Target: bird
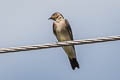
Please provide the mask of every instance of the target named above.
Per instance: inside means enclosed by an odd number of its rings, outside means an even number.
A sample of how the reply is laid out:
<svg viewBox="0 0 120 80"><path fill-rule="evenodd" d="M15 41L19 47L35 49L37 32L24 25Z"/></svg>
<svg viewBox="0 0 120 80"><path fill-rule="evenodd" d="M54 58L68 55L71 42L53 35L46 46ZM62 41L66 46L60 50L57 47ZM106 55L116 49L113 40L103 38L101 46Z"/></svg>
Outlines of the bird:
<svg viewBox="0 0 120 80"><path fill-rule="evenodd" d="M50 21L50 19L54 21L53 24L53 32L56 37L58 41L58 42L67 41L72 41L73 40L73 36L71 27L67 19L65 19L63 15L59 12L54 12L56 13L53 13L49 19ZM72 46L64 46L62 47L67 55L69 59L72 69L75 70L75 68L78 68L79 70L79 64L76 57L76 54L74 45Z"/></svg>

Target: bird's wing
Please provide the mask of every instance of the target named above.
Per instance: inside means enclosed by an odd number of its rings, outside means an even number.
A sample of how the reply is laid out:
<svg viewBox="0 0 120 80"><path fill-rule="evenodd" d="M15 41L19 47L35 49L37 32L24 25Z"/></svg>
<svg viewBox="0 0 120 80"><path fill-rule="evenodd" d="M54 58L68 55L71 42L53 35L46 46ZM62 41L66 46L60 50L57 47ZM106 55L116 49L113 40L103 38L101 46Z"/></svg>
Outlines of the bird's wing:
<svg viewBox="0 0 120 80"><path fill-rule="evenodd" d="M53 25L53 32L56 37L57 35L56 30L56 26L54 22Z"/></svg>
<svg viewBox="0 0 120 80"><path fill-rule="evenodd" d="M65 18L65 22L67 26L66 27L70 36L71 40L73 40L73 36L71 28L69 23Z"/></svg>
<svg viewBox="0 0 120 80"><path fill-rule="evenodd" d="M65 19L65 22L67 26L66 27L70 36L71 40L73 40L73 37L72 30L69 23L67 19ZM74 50L75 50L74 44L73 46Z"/></svg>

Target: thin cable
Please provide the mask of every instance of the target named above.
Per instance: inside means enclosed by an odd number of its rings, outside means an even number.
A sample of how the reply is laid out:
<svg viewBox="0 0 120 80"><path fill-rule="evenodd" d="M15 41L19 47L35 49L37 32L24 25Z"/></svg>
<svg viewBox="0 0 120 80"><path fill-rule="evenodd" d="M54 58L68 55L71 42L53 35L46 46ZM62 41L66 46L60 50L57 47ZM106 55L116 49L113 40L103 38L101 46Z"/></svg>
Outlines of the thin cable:
<svg viewBox="0 0 120 80"><path fill-rule="evenodd" d="M116 36L112 36L104 37L96 38L81 40L68 41L53 43L49 43L37 45L24 46L16 47L4 48L0 48L0 53L4 53L15 52L25 51L36 50L50 48L60 47L63 46L78 45L88 44L97 43L103 42L114 41L120 40L120 35Z"/></svg>

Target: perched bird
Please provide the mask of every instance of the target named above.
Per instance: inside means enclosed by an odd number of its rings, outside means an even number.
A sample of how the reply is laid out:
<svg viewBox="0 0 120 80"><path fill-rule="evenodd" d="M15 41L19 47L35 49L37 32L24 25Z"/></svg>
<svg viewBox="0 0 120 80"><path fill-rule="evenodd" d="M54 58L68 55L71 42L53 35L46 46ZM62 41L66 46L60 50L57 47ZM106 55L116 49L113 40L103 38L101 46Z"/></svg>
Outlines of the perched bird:
<svg viewBox="0 0 120 80"><path fill-rule="evenodd" d="M52 15L49 19L50 19L54 20L53 25L53 33L54 33L56 37L59 42L64 41L68 41L73 40L73 37L71 28L69 22L65 19L64 18L62 14L58 12L56 12L53 14ZM77 67L78 69L79 67L79 65L76 58L76 54L74 46L63 46L64 51L66 52L68 57L73 70Z"/></svg>

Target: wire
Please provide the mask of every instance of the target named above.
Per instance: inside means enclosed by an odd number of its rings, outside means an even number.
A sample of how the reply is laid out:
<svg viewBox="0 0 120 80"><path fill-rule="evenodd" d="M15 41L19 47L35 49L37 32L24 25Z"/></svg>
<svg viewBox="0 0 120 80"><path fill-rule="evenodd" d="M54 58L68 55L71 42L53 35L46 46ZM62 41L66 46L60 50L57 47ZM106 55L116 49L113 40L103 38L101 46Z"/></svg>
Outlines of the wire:
<svg viewBox="0 0 120 80"><path fill-rule="evenodd" d="M0 48L0 53L4 53L15 52L25 51L36 50L50 48L52 48L64 46L79 45L87 44L98 43L102 42L115 41L120 40L120 35L116 36L112 36L104 37L96 38L81 40L68 41L53 43L49 43L37 45L24 46L16 47L4 48Z"/></svg>

